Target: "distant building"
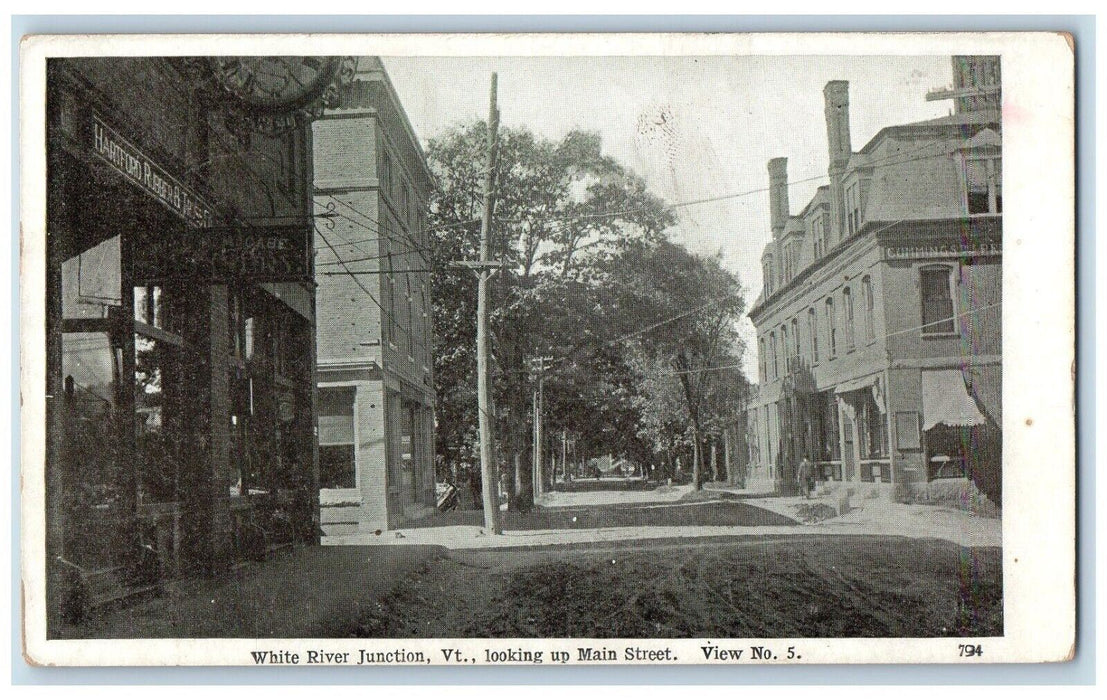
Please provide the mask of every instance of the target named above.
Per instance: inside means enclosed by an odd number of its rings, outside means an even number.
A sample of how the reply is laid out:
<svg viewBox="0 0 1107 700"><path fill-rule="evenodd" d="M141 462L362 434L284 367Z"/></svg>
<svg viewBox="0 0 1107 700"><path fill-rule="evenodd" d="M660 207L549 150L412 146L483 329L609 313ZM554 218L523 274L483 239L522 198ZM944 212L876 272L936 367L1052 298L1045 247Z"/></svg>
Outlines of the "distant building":
<svg viewBox="0 0 1107 700"><path fill-rule="evenodd" d="M431 298L425 211L432 178L417 138L379 59L360 57L353 80L344 89L340 109L327 110L313 125L314 192L318 219L316 235L318 393L321 514L324 532L331 535L394 528L408 519L428 514L435 503Z"/></svg>
<svg viewBox="0 0 1107 700"><path fill-rule="evenodd" d="M927 98L955 100L950 116L883 128L859 152L851 150L848 82L832 81L824 88L830 179L796 215L790 214L786 158L769 161L772 240L762 253L764 287L749 314L757 330L760 387L750 410L751 449L750 484L792 491L796 467L805 454L817 462L824 477L881 491L906 490L932 479L972 473L990 496L998 496L1001 411L1001 307L1002 188L999 57L953 57L954 87L933 91Z"/></svg>

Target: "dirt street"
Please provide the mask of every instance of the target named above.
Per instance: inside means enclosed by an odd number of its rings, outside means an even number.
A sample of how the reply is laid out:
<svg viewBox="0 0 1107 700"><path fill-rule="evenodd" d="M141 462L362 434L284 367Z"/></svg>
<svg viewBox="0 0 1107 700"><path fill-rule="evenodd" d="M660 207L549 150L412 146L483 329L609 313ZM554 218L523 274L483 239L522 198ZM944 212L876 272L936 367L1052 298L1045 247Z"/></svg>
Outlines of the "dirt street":
<svg viewBox="0 0 1107 700"><path fill-rule="evenodd" d="M455 551L425 564L363 614L352 635L362 637L644 637L667 638L708 637L892 637L983 636L1002 634L1002 578L999 548L964 548L946 541L882 537L781 536L712 541L555 547L531 550Z"/></svg>

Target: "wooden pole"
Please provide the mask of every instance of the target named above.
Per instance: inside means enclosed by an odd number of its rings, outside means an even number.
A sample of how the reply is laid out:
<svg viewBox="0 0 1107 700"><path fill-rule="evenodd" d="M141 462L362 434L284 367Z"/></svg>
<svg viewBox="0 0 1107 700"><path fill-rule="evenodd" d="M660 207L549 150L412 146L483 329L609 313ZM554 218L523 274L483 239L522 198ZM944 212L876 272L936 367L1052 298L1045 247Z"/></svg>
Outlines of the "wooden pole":
<svg viewBox="0 0 1107 700"><path fill-rule="evenodd" d="M494 460L494 438L490 410L488 367L488 281L492 273L491 269L478 269L477 348L478 402L483 505L485 526L490 534L501 534L497 472ZM487 145L487 169L485 173L481 224L480 260L483 265L489 262L494 196L493 192L497 150L497 134L499 115L497 104L497 77L494 72L491 77Z"/></svg>

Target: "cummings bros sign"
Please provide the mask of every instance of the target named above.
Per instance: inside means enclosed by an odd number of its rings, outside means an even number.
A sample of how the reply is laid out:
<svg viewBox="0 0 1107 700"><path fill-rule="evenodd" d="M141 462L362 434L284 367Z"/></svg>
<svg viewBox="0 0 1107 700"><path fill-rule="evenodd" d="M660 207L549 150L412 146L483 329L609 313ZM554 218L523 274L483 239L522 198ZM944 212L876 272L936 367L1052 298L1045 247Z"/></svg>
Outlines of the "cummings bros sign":
<svg viewBox="0 0 1107 700"><path fill-rule="evenodd" d="M152 196L193 227L210 227L213 222L212 209L206 202L175 179L132 144L120 136L95 115L92 118L93 136L92 147L94 154L145 192Z"/></svg>

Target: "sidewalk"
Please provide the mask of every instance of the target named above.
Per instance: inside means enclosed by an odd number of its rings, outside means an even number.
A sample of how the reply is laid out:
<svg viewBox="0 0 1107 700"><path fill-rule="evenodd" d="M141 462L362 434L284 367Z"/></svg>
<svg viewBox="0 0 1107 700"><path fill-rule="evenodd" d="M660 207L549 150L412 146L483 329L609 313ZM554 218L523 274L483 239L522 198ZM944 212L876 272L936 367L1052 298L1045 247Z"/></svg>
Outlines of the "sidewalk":
<svg viewBox="0 0 1107 700"><path fill-rule="evenodd" d="M631 490L604 490L571 492L573 491L548 491L539 496L535 501L537 505L545 507L565 507L616 504L670 503L679 501L683 497L693 491L691 484L680 486L671 486L661 485L653 489Z"/></svg>
<svg viewBox="0 0 1107 700"><path fill-rule="evenodd" d="M66 626L58 632L62 639L184 638L323 638L345 634L356 624L366 606L372 605L408 575L446 552L442 547L379 547L339 548L310 546L280 552L263 562L252 562L219 579L194 578L171 582L160 596L144 600L125 608L100 610L82 624Z"/></svg>
<svg viewBox="0 0 1107 700"><path fill-rule="evenodd" d="M807 524L736 526L656 526L610 527L564 530L508 530L498 536L486 534L483 528L470 525L460 525L387 531L380 534L364 533L324 538L324 545L405 545L416 544L439 545L451 550L491 549L509 547L548 546L642 540L731 536L827 535L865 535L939 539L970 547L1002 546L1001 521L943 507L894 503L878 499L865 499L853 503L850 513ZM766 497L747 503L799 521L800 510L820 503L832 509L831 498L807 500L795 497ZM575 496L592 494L564 494Z"/></svg>

